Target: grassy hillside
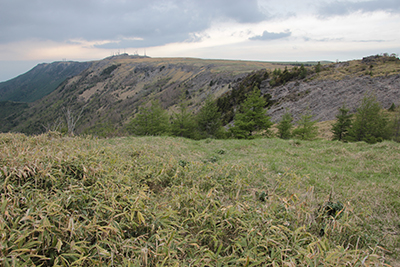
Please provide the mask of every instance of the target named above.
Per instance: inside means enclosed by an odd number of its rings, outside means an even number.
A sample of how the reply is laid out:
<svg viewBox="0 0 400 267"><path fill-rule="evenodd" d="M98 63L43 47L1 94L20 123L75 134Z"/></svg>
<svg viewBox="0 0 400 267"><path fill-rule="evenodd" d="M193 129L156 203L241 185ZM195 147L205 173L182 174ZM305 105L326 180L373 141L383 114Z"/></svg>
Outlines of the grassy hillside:
<svg viewBox="0 0 400 267"><path fill-rule="evenodd" d="M3 132L7 132L17 126L14 122L16 118L21 116L23 113L29 106L27 103L14 102L10 101L0 101L0 123L1 127L0 131Z"/></svg>
<svg viewBox="0 0 400 267"><path fill-rule="evenodd" d="M8 81L0 83L0 101L33 102L44 97L52 92L66 79L78 74L90 66L91 62L55 62L48 64L44 63L38 65L28 72Z"/></svg>
<svg viewBox="0 0 400 267"><path fill-rule="evenodd" d="M201 141L164 137L97 139L79 137L71 138L50 133L32 137L19 134L0 134L0 188L1 192L0 259L3 266L45 265L74 266L261 266L373 266L399 263L400 257L400 211L398 175L400 171L400 144L386 141L378 144L328 142L321 140L312 142L272 139L258 139L249 141L231 140L220 141L207 139Z"/></svg>

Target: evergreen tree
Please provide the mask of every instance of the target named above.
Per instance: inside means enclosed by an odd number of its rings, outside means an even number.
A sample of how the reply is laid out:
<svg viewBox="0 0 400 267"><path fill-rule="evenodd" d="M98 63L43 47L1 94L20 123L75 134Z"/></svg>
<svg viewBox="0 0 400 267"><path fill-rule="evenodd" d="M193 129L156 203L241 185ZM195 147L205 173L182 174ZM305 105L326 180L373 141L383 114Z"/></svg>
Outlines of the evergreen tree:
<svg viewBox="0 0 400 267"><path fill-rule="evenodd" d="M316 121L312 121L312 119L313 115L311 115L308 109L301 117L299 121L298 122L298 126L297 128L293 130L293 136L295 136L301 139L302 140L311 140L315 138L318 134L318 129L316 125L315 127Z"/></svg>
<svg viewBox="0 0 400 267"><path fill-rule="evenodd" d="M321 69L322 67L319 61L316 66L315 64L315 72L317 73L321 72Z"/></svg>
<svg viewBox="0 0 400 267"><path fill-rule="evenodd" d="M270 120L270 117L266 116L266 111L264 108L266 104L265 99L261 97L261 93L259 89L255 86L252 92L248 94L246 99L240 108L239 112L235 114L234 121L234 126L230 129L234 137L241 139L246 139L253 138L253 131L267 130L271 127L272 123Z"/></svg>
<svg viewBox="0 0 400 267"><path fill-rule="evenodd" d="M277 125L278 132L277 134L279 138L286 139L290 139L292 135L291 131L293 127L292 120L293 122L293 117L289 111L286 111Z"/></svg>
<svg viewBox="0 0 400 267"><path fill-rule="evenodd" d="M352 114L348 114L349 110L349 109L345 107L345 103L339 110L339 114L336 115L337 120L333 125L332 123L332 128L331 130L333 134L333 140L345 141L346 136L352 124L351 117L352 119Z"/></svg>
<svg viewBox="0 0 400 267"><path fill-rule="evenodd" d="M199 138L198 134L196 130L196 122L194 117L192 113L188 110L186 101L181 96L181 101L178 107L178 112L174 112L171 119L171 132L173 136L176 136L188 138L197 139Z"/></svg>
<svg viewBox="0 0 400 267"><path fill-rule="evenodd" d="M400 108L399 108L393 121L392 122L392 137L394 141L399 142L400 142Z"/></svg>
<svg viewBox="0 0 400 267"><path fill-rule="evenodd" d="M128 131L133 134L141 136L146 135L153 135L151 136L167 134L169 133L169 117L166 110L163 109L159 101L152 101L150 106L146 107L140 107L139 112L131 122L128 127Z"/></svg>
<svg viewBox="0 0 400 267"><path fill-rule="evenodd" d="M307 70L302 63L299 70L299 77L300 79L304 79L307 75Z"/></svg>
<svg viewBox="0 0 400 267"><path fill-rule="evenodd" d="M202 138L218 138L221 131L222 123L221 118L221 114L218 110L217 104L211 98L207 98L204 105L200 110L197 115L197 123L200 134Z"/></svg>
<svg viewBox="0 0 400 267"><path fill-rule="evenodd" d="M376 97L371 95L366 95L363 99L360 105L357 109L353 123L352 127L349 131L348 136L349 141L364 141L372 144L389 138L388 121L381 111L381 106L379 102L377 102Z"/></svg>

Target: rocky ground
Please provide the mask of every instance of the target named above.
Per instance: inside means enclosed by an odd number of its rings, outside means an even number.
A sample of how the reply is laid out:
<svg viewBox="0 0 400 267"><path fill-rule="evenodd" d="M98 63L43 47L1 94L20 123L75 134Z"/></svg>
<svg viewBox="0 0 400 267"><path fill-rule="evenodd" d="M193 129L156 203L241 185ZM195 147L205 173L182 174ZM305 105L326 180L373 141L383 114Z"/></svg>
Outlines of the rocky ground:
<svg viewBox="0 0 400 267"><path fill-rule="evenodd" d="M315 119L321 121L334 120L339 108L344 104L349 108L351 112L355 112L362 98L367 94L374 94L385 109L389 108L393 102L397 107L400 103L400 74L384 77L371 77L367 75L359 77L340 80L315 80L307 82L301 81L290 82L285 85L273 88L269 86L268 81L264 81L261 85L262 92L270 94L277 103L269 109L269 113L273 121L278 121L284 113L286 109L290 111L296 120L309 108Z"/></svg>

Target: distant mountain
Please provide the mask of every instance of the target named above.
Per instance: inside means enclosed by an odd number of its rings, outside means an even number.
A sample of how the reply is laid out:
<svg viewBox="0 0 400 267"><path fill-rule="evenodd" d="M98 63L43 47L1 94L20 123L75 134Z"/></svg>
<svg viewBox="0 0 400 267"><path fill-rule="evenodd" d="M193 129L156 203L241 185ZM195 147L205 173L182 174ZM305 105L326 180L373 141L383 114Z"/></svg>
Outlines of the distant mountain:
<svg viewBox="0 0 400 267"><path fill-rule="evenodd" d="M31 102L35 101L42 98L55 90L63 81L69 77L73 77L89 67L93 63L89 62L56 62L47 64L47 63L40 64L24 74L10 80L0 83L0 101Z"/></svg>

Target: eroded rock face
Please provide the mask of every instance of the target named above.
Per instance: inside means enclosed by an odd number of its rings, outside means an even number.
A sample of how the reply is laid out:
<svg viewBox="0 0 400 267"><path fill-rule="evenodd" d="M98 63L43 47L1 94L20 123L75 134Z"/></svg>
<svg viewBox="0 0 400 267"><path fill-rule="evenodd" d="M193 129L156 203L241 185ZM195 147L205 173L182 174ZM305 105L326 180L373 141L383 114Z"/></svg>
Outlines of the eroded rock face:
<svg viewBox="0 0 400 267"><path fill-rule="evenodd" d="M274 122L279 121L287 108L292 113L296 121L305 110L309 108L315 119L319 121L334 120L339 108L345 103L351 112L355 112L365 94L373 94L386 110L394 102L396 106L400 104L400 75L394 75L385 77L375 77L365 76L354 78L345 79L337 81L331 80L304 82L302 81L290 82L285 85L274 88L272 88L266 83L261 84L263 94L267 93L271 95L276 104L270 108L268 112Z"/></svg>

